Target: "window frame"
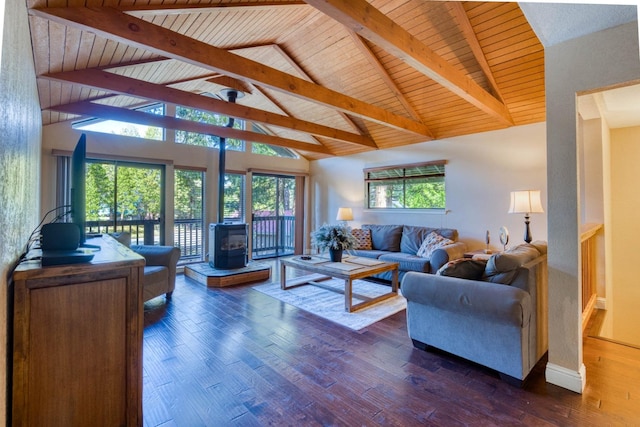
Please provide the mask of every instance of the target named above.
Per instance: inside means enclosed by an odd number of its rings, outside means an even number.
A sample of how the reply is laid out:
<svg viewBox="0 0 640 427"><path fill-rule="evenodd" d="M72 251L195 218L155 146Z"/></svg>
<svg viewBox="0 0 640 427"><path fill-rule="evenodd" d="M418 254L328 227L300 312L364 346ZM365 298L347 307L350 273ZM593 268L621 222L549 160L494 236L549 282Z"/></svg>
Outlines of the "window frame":
<svg viewBox="0 0 640 427"><path fill-rule="evenodd" d="M445 160L438 160L436 161L431 161L407 164L383 166L363 169L364 181L364 187L365 209L378 211L387 210L399 211L402 210L415 212L420 210L424 211L441 212L446 210L446 190L445 183L446 173L445 169L448 162ZM421 179L435 179L441 179L444 195L444 201L443 206L433 206L407 207L406 204L407 185L414 181ZM386 182L402 185L402 190L403 206L386 206L382 207L372 206L371 199L371 184ZM432 168L434 167L442 167L442 172L436 171L433 173L415 173L407 174L407 170L423 168ZM388 172L389 177L372 177L373 174L378 174Z"/></svg>

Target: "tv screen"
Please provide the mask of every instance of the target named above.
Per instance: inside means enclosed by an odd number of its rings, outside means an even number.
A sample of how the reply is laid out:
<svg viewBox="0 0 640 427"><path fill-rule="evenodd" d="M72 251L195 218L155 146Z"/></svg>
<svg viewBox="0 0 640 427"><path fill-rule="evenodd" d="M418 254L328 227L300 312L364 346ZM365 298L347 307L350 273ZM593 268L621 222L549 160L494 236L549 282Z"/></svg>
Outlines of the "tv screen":
<svg viewBox="0 0 640 427"><path fill-rule="evenodd" d="M72 222L76 224L80 230L80 238L79 245L82 246L86 240L86 200L86 135L82 134L73 152L71 164L71 214Z"/></svg>

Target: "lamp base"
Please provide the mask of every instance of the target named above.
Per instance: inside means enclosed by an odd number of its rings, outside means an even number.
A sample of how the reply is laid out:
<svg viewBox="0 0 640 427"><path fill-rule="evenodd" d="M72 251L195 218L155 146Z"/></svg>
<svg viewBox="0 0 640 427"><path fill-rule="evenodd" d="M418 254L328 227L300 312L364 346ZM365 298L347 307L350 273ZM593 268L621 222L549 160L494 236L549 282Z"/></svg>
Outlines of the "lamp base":
<svg viewBox="0 0 640 427"><path fill-rule="evenodd" d="M530 219L528 214L526 214L525 217L525 228L524 241L527 243L531 243L532 239L530 228Z"/></svg>

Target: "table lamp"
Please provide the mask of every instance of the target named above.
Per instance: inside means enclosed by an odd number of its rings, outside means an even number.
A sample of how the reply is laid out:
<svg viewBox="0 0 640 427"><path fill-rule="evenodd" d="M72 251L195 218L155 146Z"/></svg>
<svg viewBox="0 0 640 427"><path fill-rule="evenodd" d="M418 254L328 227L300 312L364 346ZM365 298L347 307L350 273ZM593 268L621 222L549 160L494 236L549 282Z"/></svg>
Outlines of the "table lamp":
<svg viewBox="0 0 640 427"><path fill-rule="evenodd" d="M540 195L540 190L526 190L522 191L511 191L511 198L510 207L508 213L525 213L525 228L524 241L530 243L532 239L530 228L530 219L529 215L532 213L543 213L544 211L541 204Z"/></svg>
<svg viewBox="0 0 640 427"><path fill-rule="evenodd" d="M347 221L352 221L353 219L353 213L351 208L345 207L339 207L336 219L342 222L345 226L347 223Z"/></svg>

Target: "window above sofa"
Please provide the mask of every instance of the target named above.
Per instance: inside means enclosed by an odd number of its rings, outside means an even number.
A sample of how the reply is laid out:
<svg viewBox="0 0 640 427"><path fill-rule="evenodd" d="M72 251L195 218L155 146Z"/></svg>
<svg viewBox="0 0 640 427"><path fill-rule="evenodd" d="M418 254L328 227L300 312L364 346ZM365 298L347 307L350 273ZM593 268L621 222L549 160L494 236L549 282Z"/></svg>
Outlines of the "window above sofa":
<svg viewBox="0 0 640 427"><path fill-rule="evenodd" d="M446 200L445 183L445 160L364 169L365 186L367 205L367 209L444 209Z"/></svg>

